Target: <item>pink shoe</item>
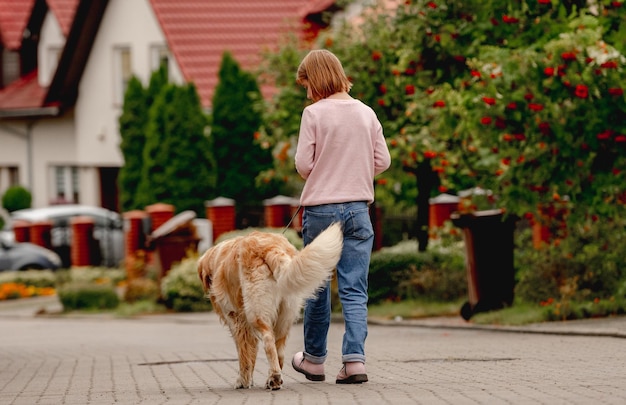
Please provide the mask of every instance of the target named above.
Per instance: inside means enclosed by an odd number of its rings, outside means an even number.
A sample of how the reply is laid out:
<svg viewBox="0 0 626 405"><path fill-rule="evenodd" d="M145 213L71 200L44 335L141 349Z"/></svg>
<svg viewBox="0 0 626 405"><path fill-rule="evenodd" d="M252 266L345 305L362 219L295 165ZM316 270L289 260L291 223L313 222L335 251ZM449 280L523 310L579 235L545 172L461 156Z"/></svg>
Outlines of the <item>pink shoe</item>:
<svg viewBox="0 0 626 405"><path fill-rule="evenodd" d="M360 362L346 362L341 370L337 376L336 384L360 384L368 381L368 379L364 363Z"/></svg>
<svg viewBox="0 0 626 405"><path fill-rule="evenodd" d="M296 371L303 374L308 380L313 381L325 381L324 366L323 364L318 364L312 363L304 358L303 352L297 352L294 356L292 360L292 366L294 369Z"/></svg>

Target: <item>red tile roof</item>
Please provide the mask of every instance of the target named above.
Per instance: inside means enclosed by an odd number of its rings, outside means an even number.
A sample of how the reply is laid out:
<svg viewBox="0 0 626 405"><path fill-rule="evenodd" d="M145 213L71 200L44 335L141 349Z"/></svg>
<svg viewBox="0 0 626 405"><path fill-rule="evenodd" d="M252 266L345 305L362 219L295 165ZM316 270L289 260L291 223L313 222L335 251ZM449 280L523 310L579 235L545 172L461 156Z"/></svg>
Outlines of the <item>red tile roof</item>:
<svg viewBox="0 0 626 405"><path fill-rule="evenodd" d="M0 0L0 42L6 48L12 50L20 49L23 33L29 19L35 0Z"/></svg>
<svg viewBox="0 0 626 405"><path fill-rule="evenodd" d="M196 83L203 106L210 107L214 88L218 81L218 73L223 53L228 50L244 69L252 70L259 64L261 52L265 49L275 47L280 37L290 31L302 34L306 30L305 17L325 10L335 2L330 0L173 0L149 0L166 38L170 50L179 64L185 80ZM26 76L0 91L0 110L47 107L46 96L52 103L57 99L46 93L49 91L38 86L36 73ZM22 32L29 18L34 0L0 0L0 33L5 44L19 48ZM80 0L45 0L59 22L64 35L68 37ZM85 2L85 11L90 4Z"/></svg>
<svg viewBox="0 0 626 405"><path fill-rule="evenodd" d="M16 110L42 107L47 90L38 85L37 70L36 70L22 77L9 85L0 92L0 110L7 109L14 109Z"/></svg>
<svg viewBox="0 0 626 405"><path fill-rule="evenodd" d="M321 2L317 0L210 0L150 0L158 20L165 34L170 51L178 62L185 80L196 83L203 106L207 107L211 105L213 90L218 81L218 73L224 51L229 51L238 62L243 69L254 69L260 60L260 53L265 47L275 47L280 36L291 30L303 30L303 13L311 4Z"/></svg>
<svg viewBox="0 0 626 405"><path fill-rule="evenodd" d="M336 3L336 0L309 0L298 12L303 16L322 12L328 9Z"/></svg>
<svg viewBox="0 0 626 405"><path fill-rule="evenodd" d="M13 82L0 91L0 110L9 110L18 115L23 111L48 107L57 105L56 100L48 103L44 101L49 89L41 87L38 82L37 69ZM3 36L3 42L7 37L11 41L6 43L8 48L10 46L19 49L23 31L31 15L35 0L0 0L0 32ZM58 21L63 33L67 38L73 22L74 16L80 0L46 0L46 3Z"/></svg>
<svg viewBox="0 0 626 405"><path fill-rule="evenodd" d="M74 17L78 4L80 0L45 0L58 21L64 36L67 37L69 33Z"/></svg>

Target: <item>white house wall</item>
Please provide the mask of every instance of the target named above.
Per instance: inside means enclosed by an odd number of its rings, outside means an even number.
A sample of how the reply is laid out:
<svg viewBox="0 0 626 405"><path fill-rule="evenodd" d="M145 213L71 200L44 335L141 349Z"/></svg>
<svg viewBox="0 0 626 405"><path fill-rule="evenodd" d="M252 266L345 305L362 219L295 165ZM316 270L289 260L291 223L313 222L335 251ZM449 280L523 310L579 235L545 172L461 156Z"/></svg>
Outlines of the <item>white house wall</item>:
<svg viewBox="0 0 626 405"><path fill-rule="evenodd" d="M32 128L34 157L33 162L34 178L33 191L33 207L47 206L57 199L54 178L54 167L59 166L75 166L76 147L76 137L74 123L74 115L71 111L62 117L37 121Z"/></svg>
<svg viewBox="0 0 626 405"><path fill-rule="evenodd" d="M73 132L72 114L70 118L65 118L49 120L16 120L0 122L0 169L5 175L8 167L18 167L18 183L32 191L33 199L33 206L47 206L52 199L54 193L50 186L47 172L52 161L60 158L66 161L73 161L73 147L74 143ZM50 83L58 62L51 51L56 50L57 52L63 48L65 40L58 22L52 12L48 12L44 19L41 31L38 52L38 81L41 86L47 87ZM4 180L0 185L0 195L2 195L10 185Z"/></svg>
<svg viewBox="0 0 626 405"><path fill-rule="evenodd" d="M46 15L41 29L39 46L38 47L38 76L39 84L43 87L49 86L57 66L59 53L62 49L66 40L62 32L60 25L52 12L48 11Z"/></svg>
<svg viewBox="0 0 626 405"><path fill-rule="evenodd" d="M120 140L118 122L122 106L115 101L114 48L122 46L129 47L131 51L131 63L134 74L147 86L152 70L151 47L157 45L166 46L165 38L148 0L110 0L106 9L79 85L77 102L73 110L66 113L61 117L35 121L29 128L26 121L0 121L0 167L18 166L20 184L30 189L33 195L33 207L49 206L55 199L54 170L55 166L77 167L79 175L80 204L100 205L98 167L122 167L123 159L119 149ZM52 12L48 12L42 27L39 54L39 81L47 86L51 80L54 60L49 57L51 48L57 48L65 42L59 25ZM170 81L183 83L180 69L171 56L169 66ZM32 146L30 154L27 139L29 131ZM0 184L0 196L9 185Z"/></svg>
<svg viewBox="0 0 626 405"><path fill-rule="evenodd" d="M17 121L19 122L0 122L0 195L1 197L10 185L8 182L8 167L17 167L19 178L19 184L24 185L28 185L28 174L26 165L28 152L27 145L27 128L25 122Z"/></svg>
<svg viewBox="0 0 626 405"><path fill-rule="evenodd" d="M150 48L154 45L166 45L164 37L150 6L148 0L111 0L106 9L79 86L78 100L76 104L76 153L75 160L78 166L109 167L119 167L123 165L123 159L119 147L120 141L118 121L122 106L116 102L115 49L121 47L129 47L131 52L131 64L134 74L147 86L151 73L151 59ZM99 190L96 186L90 193L84 188L94 183L93 173L87 174L81 172L81 195L82 203L99 205ZM175 64L170 65L170 74L176 82L180 82L181 72ZM83 179L83 174L87 175L89 179Z"/></svg>

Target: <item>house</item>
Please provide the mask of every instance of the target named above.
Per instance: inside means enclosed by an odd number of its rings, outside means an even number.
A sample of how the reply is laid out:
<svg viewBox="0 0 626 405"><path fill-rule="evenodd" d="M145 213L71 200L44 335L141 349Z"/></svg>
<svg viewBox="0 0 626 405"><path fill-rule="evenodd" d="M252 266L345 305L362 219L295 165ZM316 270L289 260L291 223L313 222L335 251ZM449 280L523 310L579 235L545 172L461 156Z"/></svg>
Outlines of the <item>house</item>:
<svg viewBox="0 0 626 405"><path fill-rule="evenodd" d="M260 60L260 50L276 45L280 36L291 31L311 39L327 25L322 17L327 12L336 10L335 2L330 0L0 0L0 196L11 185L23 185L32 191L34 208L67 202L93 205L118 210L117 174L123 163L118 125L126 83L133 74L147 84L152 71L164 61L168 64L170 79L174 83L192 82L196 84L204 108L209 110L223 52L229 50L244 69L253 69Z"/></svg>

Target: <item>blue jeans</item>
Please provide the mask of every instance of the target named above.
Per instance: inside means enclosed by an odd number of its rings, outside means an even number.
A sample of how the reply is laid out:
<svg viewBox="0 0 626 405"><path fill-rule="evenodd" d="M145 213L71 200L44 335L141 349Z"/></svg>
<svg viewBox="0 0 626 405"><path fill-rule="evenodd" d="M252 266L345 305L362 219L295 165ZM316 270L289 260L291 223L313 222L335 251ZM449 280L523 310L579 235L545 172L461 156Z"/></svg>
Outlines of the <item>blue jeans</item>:
<svg viewBox="0 0 626 405"><path fill-rule="evenodd" d="M304 207L302 232L304 245L308 245L313 239L334 222L339 222L343 225L344 241L342 254L337 266L337 276L339 297L341 301L345 326L342 347L342 362L365 362L364 344L368 333L367 324L368 281L369 266L374 234L367 202L348 202ZM304 358L313 363L320 364L325 361L327 354L327 338L331 317L330 283L328 283L316 298L307 300L304 312L304 339L305 343Z"/></svg>

